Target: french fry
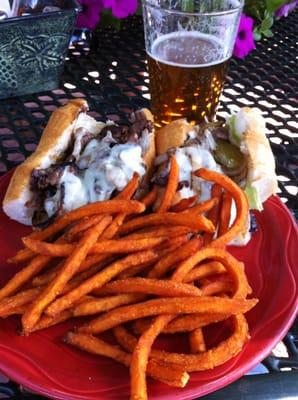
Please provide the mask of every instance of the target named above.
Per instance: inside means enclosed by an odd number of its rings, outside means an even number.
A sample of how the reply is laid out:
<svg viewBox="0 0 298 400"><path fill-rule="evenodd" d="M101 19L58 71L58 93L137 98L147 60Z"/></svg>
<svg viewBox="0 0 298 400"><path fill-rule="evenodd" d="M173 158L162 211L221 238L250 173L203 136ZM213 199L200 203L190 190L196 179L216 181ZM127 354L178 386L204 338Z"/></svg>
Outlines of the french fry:
<svg viewBox="0 0 298 400"><path fill-rule="evenodd" d="M210 211L213 208L218 204L218 198L214 197L210 199L209 199L191 207L192 208L187 209L182 212L183 215L194 215L199 214Z"/></svg>
<svg viewBox="0 0 298 400"><path fill-rule="evenodd" d="M211 369L222 364L232 357L239 353L249 337L248 332L248 326L245 317L241 314L231 317L234 327L234 331L230 337L222 342L214 348L200 354L190 354L174 353L152 349L150 358L164 362L171 363L177 366L179 365L184 368L189 372L200 371ZM126 330L123 331L123 327L122 326L113 329L114 334L123 347L128 351L133 351L137 344L137 339Z"/></svg>
<svg viewBox="0 0 298 400"><path fill-rule="evenodd" d="M142 264L131 267L126 270L125 270L118 275L118 279L125 279L133 277L139 274L143 275L144 273L146 276L146 271L148 274L148 269L150 269L154 263L154 261L148 261L150 262L142 263Z"/></svg>
<svg viewBox="0 0 298 400"><path fill-rule="evenodd" d="M190 349L191 353L195 354L197 353L201 353L206 351L206 344L205 342L202 328L196 328L194 331L190 332L189 337L189 341Z"/></svg>
<svg viewBox="0 0 298 400"><path fill-rule="evenodd" d="M31 286L36 287L41 286L47 284L54 279L61 270L63 266L63 261L51 268L42 274L38 275L32 279L31 284Z"/></svg>
<svg viewBox="0 0 298 400"><path fill-rule="evenodd" d="M117 341L123 349L130 353L132 353L137 343L137 341L136 337L132 334L122 325L118 325L113 328L113 334ZM141 320L136 320L139 321Z"/></svg>
<svg viewBox="0 0 298 400"><path fill-rule="evenodd" d="M159 315L152 323L146 332L141 335L133 352L130 372L131 370L131 389L132 395L136 398L140 397L145 399L147 398L146 389L146 366L148 362L152 345L159 334L174 317L173 315ZM171 279L180 283L196 264L206 259L211 252L204 248L203 250L198 252L185 261L180 264L173 274ZM231 266L226 264L228 270L232 275L235 282L235 291L234 296L241 298L247 290L247 283L244 284L239 277L239 272L235 267L235 263ZM100 326L100 317L85 327L90 327L91 324L93 329L98 329ZM224 254L221 254L223 259L226 261ZM235 261L232 257L229 261ZM202 298L198 298L199 302ZM212 311L216 313L216 309ZM159 314L163 314L162 310ZM205 312L202 309L201 312Z"/></svg>
<svg viewBox="0 0 298 400"><path fill-rule="evenodd" d="M194 218L189 218L187 214L183 214L166 212L165 213L151 214L135 218L123 224L119 230L120 234L127 233L148 226L163 225L161 224L172 225L185 226L190 228L195 231L214 232L214 227L212 223L205 217L203 215L199 215Z"/></svg>
<svg viewBox="0 0 298 400"><path fill-rule="evenodd" d="M141 274L144 278L148 274L158 260L164 258L173 251L177 249L189 240L188 235L183 235L174 238L170 238L167 242L162 243L156 250L157 254L155 258L145 263L140 264L136 266L128 268L129 269L125 270L118 275L118 279L125 279L133 277L136 275Z"/></svg>
<svg viewBox="0 0 298 400"><path fill-rule="evenodd" d="M118 232L126 217L126 214L124 213L120 213L114 217L114 219L112 222L103 233L101 236L101 239L104 240L112 239Z"/></svg>
<svg viewBox="0 0 298 400"><path fill-rule="evenodd" d="M46 311L47 314L53 316L70 307L79 299L83 296L102 286L108 282L116 276L122 271L128 268L150 260L156 258L156 253L151 250L141 252L132 254L120 260L113 263L106 268L85 281L80 285L76 288L68 293L64 296L59 298L48 307Z"/></svg>
<svg viewBox="0 0 298 400"><path fill-rule="evenodd" d="M146 368L153 343L158 336L171 320L175 319L175 314L173 315L160 315L153 320L149 328L140 336L136 345L133 351L130 369L131 385L131 394L132 398L138 398L147 399L146 378ZM194 265L185 260L178 268L170 280L181 282L186 274L187 274ZM92 322L98 330L98 319ZM162 310L157 314L163 314ZM178 310L176 307L176 314L178 314ZM175 313L173 310L172 314ZM190 257L191 261L192 257Z"/></svg>
<svg viewBox="0 0 298 400"><path fill-rule="evenodd" d="M179 248L179 252L171 252L167 255L160 259L151 270L148 275L148 278L159 278L165 275L170 268L175 264L184 260L189 257L193 254L200 248L201 244L201 239L198 237L189 241L184 244Z"/></svg>
<svg viewBox="0 0 298 400"><path fill-rule="evenodd" d="M19 250L18 252L15 256L8 258L7 262L10 263L20 263L29 260L34 257L35 253L30 250L26 248Z"/></svg>
<svg viewBox="0 0 298 400"><path fill-rule="evenodd" d="M112 214L124 212L127 214L131 214L143 212L145 210L145 206L141 203L134 200L116 199L112 200L90 203L72 211L59 218L51 225L43 230L34 232L28 236L30 239L43 240L47 239L66 228L69 223L95 214L104 214L108 213ZM19 252L15 257L11 257L8 261L12 263L24 261L32 257L32 252L25 249Z"/></svg>
<svg viewBox="0 0 298 400"><path fill-rule="evenodd" d="M212 198L214 198L218 200L217 204L214 205L209 211L207 215L208 219L213 223L215 227L218 225L220 209L221 209L222 191L222 189L220 185L216 184L214 184L211 190L211 194ZM212 240L213 236L213 234L207 233L204 236L204 245L208 245Z"/></svg>
<svg viewBox="0 0 298 400"><path fill-rule="evenodd" d="M212 313L208 313L193 314L191 315L179 316L170 323L165 329L165 333L189 332L197 328L201 328L210 324L218 322L225 320L231 316L231 314L219 313Z"/></svg>
<svg viewBox="0 0 298 400"><path fill-rule="evenodd" d="M53 317L45 316L47 315L42 315L40 319L37 324L33 327L31 332L35 332L44 329L51 327L66 321L74 317L73 316L72 310L65 310L57 316ZM88 297L87 295L85 299L84 297L84 301L88 301Z"/></svg>
<svg viewBox="0 0 298 400"><path fill-rule="evenodd" d="M5 314L1 315L1 318L5 319L6 318L13 315L21 315L27 310L28 306L28 304L24 304L26 305L16 307L11 309Z"/></svg>
<svg viewBox="0 0 298 400"><path fill-rule="evenodd" d="M86 217L97 214L115 214L123 212L127 214L142 213L145 209L143 204L139 202L134 200L118 199L111 199L113 200L101 201L88 204L69 212L63 216L59 218L52 224L43 230L34 232L28 236L32 239L41 240L45 240L51 237L55 234L63 230L71 221L75 221L80 219Z"/></svg>
<svg viewBox="0 0 298 400"><path fill-rule="evenodd" d="M11 263L17 263L29 260L33 261L37 253L25 248L25 249L20 250L16 255L15 257L12 257L7 260ZM62 236L61 236L54 242L57 244L61 244L66 242L64 237ZM28 236L29 237L36 233L36 234L39 232L32 232L34 233ZM37 274L39 272L38 270ZM23 237L22 240L24 239Z"/></svg>
<svg viewBox="0 0 298 400"><path fill-rule="evenodd" d="M190 240L190 235L188 234L183 234L181 235L176 237L172 237L170 238L166 241L160 244L157 248L158 253L160 258L172 252L173 252L174 249L178 249L178 247L182 246L182 245Z"/></svg>
<svg viewBox="0 0 298 400"><path fill-rule="evenodd" d="M184 332L190 332L194 330L208 325L214 323L222 321L227 319L232 315L222 313L218 314L214 313L202 313L198 314L189 314L191 315L178 316L173 320L163 329L162 333L168 334L172 334ZM139 319L133 322L133 328L136 334L140 335L144 333L150 326L152 322L150 319Z"/></svg>
<svg viewBox="0 0 298 400"><path fill-rule="evenodd" d="M102 239L112 239L117 233L119 229L119 228L123 223L125 219L127 214L124 212L115 216L114 220L101 236ZM124 199L129 200L133 195L137 188L139 181L139 176L136 172L135 174L134 172L133 177L123 191L116 196L119 199Z"/></svg>
<svg viewBox="0 0 298 400"><path fill-rule="evenodd" d="M135 200L113 199L112 200L102 201L87 204L77 209L73 210L61 217L61 220L67 222L67 225L70 221L74 221L87 216L98 214L116 214L122 212L126 214L136 214L141 213L146 209L142 203Z"/></svg>
<svg viewBox="0 0 298 400"><path fill-rule="evenodd" d="M75 250L66 260L60 275L57 276L42 292L34 302L30 308L22 317L22 325L24 333L28 334L40 318L41 314L48 305L50 303L59 295L67 283L79 268L81 263L86 257L89 251L97 240L99 236L111 221L111 217L105 216L98 225L88 230L79 243Z"/></svg>
<svg viewBox="0 0 298 400"><path fill-rule="evenodd" d="M111 310L119 306L130 304L144 300L144 295L137 294L133 293L129 293L125 294L121 294L107 297L97 298L91 299L81 303L79 305L75 306L72 312L74 316L81 316L92 315L100 313Z"/></svg>
<svg viewBox="0 0 298 400"><path fill-rule="evenodd" d="M209 296L213 295L217 295L221 293L233 293L234 291L233 284L230 279L226 279L224 280L216 280L214 281L201 286L202 295Z"/></svg>
<svg viewBox="0 0 298 400"><path fill-rule="evenodd" d="M240 233L241 233L245 226L248 214L249 207L247 198L245 194L236 183L224 175L213 171L201 168L195 172L195 175L201 178L217 183L223 187L227 192L231 194L235 202L237 211L236 217L232 225L227 232L223 235L214 240L211 245L216 247L220 247L228 243L235 237Z"/></svg>
<svg viewBox="0 0 298 400"><path fill-rule="evenodd" d="M89 272L92 267L96 266L96 268L92 270L97 272L106 265L109 260L111 260L111 254L97 254L93 255L89 255L81 264L79 268L76 273L75 278L76 280L77 275L87 270L89 270ZM63 260L58 265L45 273L41 275L37 276L32 280L31 285L34 287L43 285L47 284L51 281L61 272L63 265ZM83 277L83 275L80 276Z"/></svg>
<svg viewBox="0 0 298 400"><path fill-rule="evenodd" d="M33 289L28 289L21 292L13 296L5 298L5 299L0 302L0 317L4 317L2 316L8 314L14 309L18 307L24 306L24 305L29 303L35 299L40 292L40 288L31 288Z"/></svg>
<svg viewBox="0 0 298 400"><path fill-rule="evenodd" d="M65 235L66 240L70 242L74 240L78 234L79 234L97 224L102 220L103 216L104 215L94 215L89 217L85 217L80 221L69 229L69 230ZM30 238L24 238L23 242L26 246L26 241L29 240L34 241L34 239Z"/></svg>
<svg viewBox="0 0 298 400"><path fill-rule="evenodd" d="M237 298L245 298L248 292L248 283L244 271L243 267L233 256L222 249L210 247L206 247L192 256L183 263L180 266L174 273L172 279L180 281L184 279L194 266L203 261L212 259L218 261L223 264L226 270L232 278L234 286L234 296Z"/></svg>
<svg viewBox="0 0 298 400"><path fill-rule="evenodd" d="M153 248L165 241L165 237L152 237L149 238L130 240L121 239L117 240L110 240L102 241L95 243L89 251L89 254L101 254L106 253L110 254L117 253L130 253ZM53 257L66 257L73 253L77 246L74 244L61 244L49 243L35 240L28 238L23 239L25 245L37 253Z"/></svg>
<svg viewBox="0 0 298 400"><path fill-rule="evenodd" d="M190 285L169 281L165 281L154 279L143 278L137 277L139 278L133 278L122 280L117 280L109 283L101 288L97 293L104 295L118 293L138 293L151 294L166 297L193 296L201 296L201 290L192 285Z"/></svg>
<svg viewBox="0 0 298 400"><path fill-rule="evenodd" d="M170 207L172 203L177 190L178 185L179 181L179 166L174 156L171 156L170 161L170 170L168 178L168 182L159 206L157 209L157 213L162 213L167 211Z"/></svg>
<svg viewBox="0 0 298 400"><path fill-rule="evenodd" d="M181 226L166 226L158 227L160 226L155 226L149 230L128 234L130 235L120 237L124 240L131 240L148 238L155 237L168 237L166 238L177 237L186 234L191 233L191 229L187 227Z"/></svg>
<svg viewBox="0 0 298 400"><path fill-rule="evenodd" d="M131 326L131 328L135 335L139 336L143 334L146 330L148 330L152 322L152 318L141 318L143 319L138 319L134 321L130 324ZM165 327L162 332L164 333L166 328L167 327ZM112 329L114 330L118 328L119 327L116 327ZM121 328L124 326L120 325Z"/></svg>
<svg viewBox="0 0 298 400"><path fill-rule="evenodd" d="M160 314L179 314L208 313L217 313L233 314L244 313L250 310L257 303L257 299L242 300L244 299L233 299L217 297L213 296L209 297L201 297L161 298L149 300L137 304L120 307L101 316L78 328L78 332L97 334L105 331L123 323L137 319Z"/></svg>
<svg viewBox="0 0 298 400"><path fill-rule="evenodd" d="M230 194L224 191L223 195L223 199L220 211L219 224L218 233L218 237L222 236L223 235L228 231L230 222L231 212L232 198Z"/></svg>
<svg viewBox="0 0 298 400"><path fill-rule="evenodd" d="M220 274L226 272L226 270L223 264L217 261L209 261L194 268L190 271L188 273L183 280L185 282L191 282L207 277L211 275Z"/></svg>
<svg viewBox="0 0 298 400"><path fill-rule="evenodd" d="M151 349L155 339L162 330L166 324L171 321L175 317L172 315L167 315L165 316L161 316L155 319L154 323L150 327L139 339L133 351L131 360L130 369L131 393L131 399L147 399L146 376L146 372L147 366L149 362L149 353L147 358L144 355L147 349ZM140 351L140 349L145 349L145 351Z"/></svg>
<svg viewBox="0 0 298 400"><path fill-rule="evenodd" d="M197 199L197 195L194 196L180 200L177 204L173 205L170 209L171 212L179 212L184 211L193 206Z"/></svg>
<svg viewBox="0 0 298 400"><path fill-rule="evenodd" d="M189 240L187 235L184 235L172 238L171 238L164 244L166 245L161 244L157 251L157 257L153 260L130 268L120 273L118 276L119 279L126 279L134 276L138 274L142 274L146 273L146 270L151 269L155 262L162 259L167 257L170 253L177 249Z"/></svg>
<svg viewBox="0 0 298 400"><path fill-rule="evenodd" d="M86 270L95 265L104 267L111 258L112 257L111 254L91 254L93 255L88 255L86 259L82 262L77 272L78 273L84 272Z"/></svg>
<svg viewBox="0 0 298 400"><path fill-rule="evenodd" d="M5 286L0 289L0 300L1 300L13 294L33 277L38 274L41 270L45 268L51 260L51 257L39 255L32 259L26 267L18 272L7 282Z"/></svg>
<svg viewBox="0 0 298 400"><path fill-rule="evenodd" d="M134 172L133 175L132 179L131 179L123 190L115 196L115 199L124 199L129 200L134 194L138 187L140 177L138 173Z"/></svg>
<svg viewBox="0 0 298 400"><path fill-rule="evenodd" d="M64 340L68 343L74 345L90 353L108 357L128 367L129 367L131 360L131 355L121 350L119 346L109 344L106 342L94 336L78 333L69 333ZM189 379L189 375L180 369L169 364L162 364L152 360L148 365L147 373L151 377L174 387L184 387Z"/></svg>
<svg viewBox="0 0 298 400"><path fill-rule="evenodd" d="M50 317L46 315L42 315L39 321L32 327L30 333L34 332L51 327L66 321L72 318L73 316L71 311L67 310L66 310L54 317Z"/></svg>
<svg viewBox="0 0 298 400"><path fill-rule="evenodd" d="M208 369L212 369L222 364L239 353L249 337L248 332L248 326L244 316L239 314L231 317L234 327L234 331L228 339L224 340L217 346L200 354L189 354L173 353L157 350L152 350L151 355L153 359L174 364L179 365L188 372L201 371Z"/></svg>
<svg viewBox="0 0 298 400"><path fill-rule="evenodd" d="M72 312L67 311L67 313L65 312L54 318L52 317L42 316L39 322L33 327L32 332L39 330L44 329L48 327L53 326L57 324L65 321L71 318L72 316ZM7 312L0 316L3 318L5 318L11 315L18 314L22 314L27 311L29 305L27 302L26 304L13 307L10 308ZM88 296L85 296L84 301L88 301ZM36 296L32 299L33 301Z"/></svg>
<svg viewBox="0 0 298 400"><path fill-rule="evenodd" d="M146 209L150 208L155 202L157 197L158 190L156 185L154 185L151 191L147 194L141 199L141 202L145 205Z"/></svg>
<svg viewBox="0 0 298 400"><path fill-rule="evenodd" d="M96 264L84 271L79 273L72 278L65 286L60 295L64 295L79 287L82 283L91 277L92 277L109 264L114 261L114 258L109 258L104 262L100 264ZM77 301L80 301L81 297L80 299L77 299ZM75 300L74 305L76 302ZM85 295L84 298L86 297Z"/></svg>

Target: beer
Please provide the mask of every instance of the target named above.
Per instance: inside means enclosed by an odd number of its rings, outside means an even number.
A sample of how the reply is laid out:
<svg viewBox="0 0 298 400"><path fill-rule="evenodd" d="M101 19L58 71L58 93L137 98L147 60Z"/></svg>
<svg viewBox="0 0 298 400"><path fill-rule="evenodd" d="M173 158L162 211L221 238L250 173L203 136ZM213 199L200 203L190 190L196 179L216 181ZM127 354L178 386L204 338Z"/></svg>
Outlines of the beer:
<svg viewBox="0 0 298 400"><path fill-rule="evenodd" d="M215 113L224 82L229 60L224 58L224 50L219 40L213 36L192 31L180 31L161 36L152 44L151 51L147 53L150 81L151 105L157 127L161 126L181 117L186 117L190 123L198 123L206 118L210 119Z"/></svg>

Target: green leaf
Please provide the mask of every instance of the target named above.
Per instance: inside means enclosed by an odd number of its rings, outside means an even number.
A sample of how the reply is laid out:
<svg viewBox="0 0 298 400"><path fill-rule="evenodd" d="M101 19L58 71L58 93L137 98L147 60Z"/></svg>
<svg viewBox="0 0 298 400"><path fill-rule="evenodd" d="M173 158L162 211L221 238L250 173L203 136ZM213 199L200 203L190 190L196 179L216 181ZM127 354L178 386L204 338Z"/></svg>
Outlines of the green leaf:
<svg viewBox="0 0 298 400"><path fill-rule="evenodd" d="M262 34L259 32L258 31L254 31L254 40L256 41L260 41L262 37Z"/></svg>
<svg viewBox="0 0 298 400"><path fill-rule="evenodd" d="M266 9L266 0L246 0L245 3L244 10L245 14L254 18L260 21L264 20L263 19L264 13Z"/></svg>
<svg viewBox="0 0 298 400"><path fill-rule="evenodd" d="M264 36L267 37L272 37L273 36L273 32L269 29L265 31L263 31Z"/></svg>
<svg viewBox="0 0 298 400"><path fill-rule="evenodd" d="M268 11L269 12L274 13L280 6L289 2L290 1L282 0L266 0L266 8Z"/></svg>
<svg viewBox="0 0 298 400"><path fill-rule="evenodd" d="M142 14L142 7L140 4L137 9L136 14L137 16L141 16Z"/></svg>
<svg viewBox="0 0 298 400"><path fill-rule="evenodd" d="M274 22L274 20L272 14L267 15L263 21L262 20L261 27L261 31L263 32L267 30L272 27L272 26Z"/></svg>
<svg viewBox="0 0 298 400"><path fill-rule="evenodd" d="M181 5L181 10L185 12L194 12L194 0L182 0Z"/></svg>

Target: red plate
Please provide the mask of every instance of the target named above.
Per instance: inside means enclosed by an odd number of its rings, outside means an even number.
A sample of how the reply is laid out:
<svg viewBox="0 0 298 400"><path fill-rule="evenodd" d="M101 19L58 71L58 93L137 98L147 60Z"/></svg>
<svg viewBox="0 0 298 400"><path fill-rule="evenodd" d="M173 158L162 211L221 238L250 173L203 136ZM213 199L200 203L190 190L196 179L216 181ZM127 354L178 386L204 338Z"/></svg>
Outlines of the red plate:
<svg viewBox="0 0 298 400"><path fill-rule="evenodd" d="M298 254L298 235L297 226L286 208L276 196L268 200L264 212L256 214L259 228L246 248L231 248L233 255L245 262L247 275L253 290L253 295L260 299L259 303L248 315L251 338L239 355L223 365L210 371L191 374L190 381L185 389L176 389L148 379L149 395L151 399L191 399L214 391L236 380L266 357L271 350L286 333L294 319L298 308L298 270L296 261ZM129 379L127 369L106 358L93 356L70 347L62 342L63 336L74 324L66 323L26 337L17 336L18 318L11 318L0 321L0 369L13 380L36 392L58 399L127 399L129 395ZM6 264L5 260L21 247L21 238L29 229L9 219L0 211L0 285L4 284L16 271L15 266ZM0 181L0 195L5 193L11 174L7 174ZM175 349L179 348L179 341L175 344Z"/></svg>

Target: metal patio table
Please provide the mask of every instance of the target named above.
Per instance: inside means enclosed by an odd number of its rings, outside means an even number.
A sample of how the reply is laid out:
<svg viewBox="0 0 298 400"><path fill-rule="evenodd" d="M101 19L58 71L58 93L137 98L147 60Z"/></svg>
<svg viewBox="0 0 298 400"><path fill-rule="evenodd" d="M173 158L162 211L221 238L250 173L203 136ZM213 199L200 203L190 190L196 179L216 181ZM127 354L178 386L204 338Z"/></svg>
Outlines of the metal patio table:
<svg viewBox="0 0 298 400"><path fill-rule="evenodd" d="M139 18L132 18L122 30L118 31L98 29L92 36L87 34L85 38L73 43L70 47L59 88L49 92L44 92L0 101L0 174L3 174L23 161L35 148L44 127L52 111L72 98L86 98L90 106L91 115L101 120L111 119L119 123L127 122L127 118L131 111L149 105L148 75L146 69L142 22ZM258 43L256 50L243 60L232 59L219 110L220 115L246 105L261 108L267 120L270 141L276 160L279 182L280 196L296 218L298 217L297 184L298 173L297 72L297 43L298 13L294 12L288 18L279 20L274 27L274 36ZM202 398L207 400L230 399L260 400L269 399L298 399L298 320L283 341L288 357L272 355L266 359L260 367L262 374L247 375L229 386ZM14 383L9 381L0 383L0 392L13 399L33 399L42 397L27 392Z"/></svg>

